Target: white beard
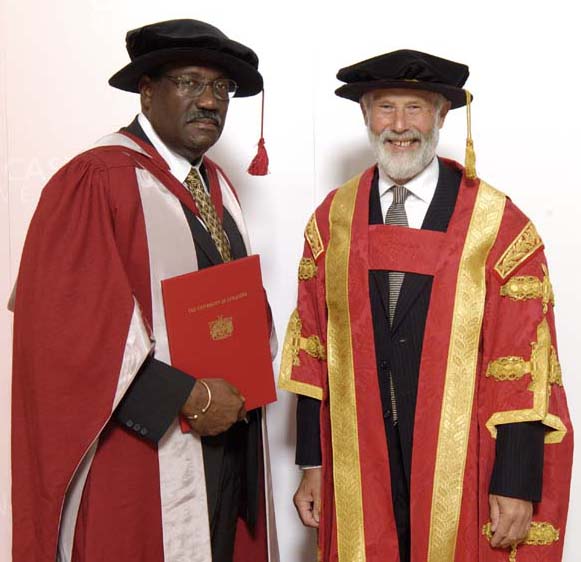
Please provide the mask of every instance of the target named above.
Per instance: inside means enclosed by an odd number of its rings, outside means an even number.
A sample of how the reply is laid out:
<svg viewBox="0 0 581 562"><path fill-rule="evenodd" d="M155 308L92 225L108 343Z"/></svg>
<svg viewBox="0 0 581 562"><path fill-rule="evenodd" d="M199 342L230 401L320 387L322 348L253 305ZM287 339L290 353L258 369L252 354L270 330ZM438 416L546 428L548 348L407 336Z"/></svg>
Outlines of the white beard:
<svg viewBox="0 0 581 562"><path fill-rule="evenodd" d="M376 157L378 165L387 176L393 180L408 180L414 177L424 170L434 158L439 140L439 128L437 118L430 133L424 134L415 129L399 134L387 129L376 135L368 126L368 136ZM395 154L386 149L385 144L387 140L419 140L420 144L415 150L399 154Z"/></svg>

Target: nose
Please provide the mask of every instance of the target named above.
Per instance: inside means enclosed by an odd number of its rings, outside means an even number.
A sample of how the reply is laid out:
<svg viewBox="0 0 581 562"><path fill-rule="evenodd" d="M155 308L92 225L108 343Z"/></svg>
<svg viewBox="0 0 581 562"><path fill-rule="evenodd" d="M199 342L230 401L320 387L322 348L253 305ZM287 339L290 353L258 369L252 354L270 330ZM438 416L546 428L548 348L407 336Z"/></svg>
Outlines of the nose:
<svg viewBox="0 0 581 562"><path fill-rule="evenodd" d="M213 91L213 87L211 83L207 83L203 91L197 99L196 97L196 103L197 107L208 109L215 109L217 106L217 101Z"/></svg>
<svg viewBox="0 0 581 562"><path fill-rule="evenodd" d="M394 113L393 123L393 127L392 127L395 132L403 132L408 129L407 118L404 108L397 108Z"/></svg>

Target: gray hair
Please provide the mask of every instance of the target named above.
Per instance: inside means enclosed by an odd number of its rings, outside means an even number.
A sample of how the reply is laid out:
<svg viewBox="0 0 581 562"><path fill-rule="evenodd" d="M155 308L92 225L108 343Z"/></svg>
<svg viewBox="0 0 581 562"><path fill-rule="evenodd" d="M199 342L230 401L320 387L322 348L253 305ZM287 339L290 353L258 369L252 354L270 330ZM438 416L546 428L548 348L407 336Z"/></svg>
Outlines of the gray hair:
<svg viewBox="0 0 581 562"><path fill-rule="evenodd" d="M448 102L447 98L441 94L436 92L430 92L433 97L433 104L436 112L439 113L443 106ZM367 111L369 108L371 97L373 90L370 90L364 94L360 99L360 103Z"/></svg>

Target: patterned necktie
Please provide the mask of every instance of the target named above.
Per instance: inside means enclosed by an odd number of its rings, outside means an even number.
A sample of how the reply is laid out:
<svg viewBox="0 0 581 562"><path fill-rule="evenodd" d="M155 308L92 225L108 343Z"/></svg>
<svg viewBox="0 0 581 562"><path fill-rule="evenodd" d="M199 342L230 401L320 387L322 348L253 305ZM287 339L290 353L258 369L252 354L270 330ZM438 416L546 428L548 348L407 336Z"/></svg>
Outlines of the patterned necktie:
<svg viewBox="0 0 581 562"><path fill-rule="evenodd" d="M385 224L408 227L408 222L404 204L409 192L405 187L396 185L391 188L393 195L393 201L386 213L385 220ZM404 278L404 272L390 271L388 276L389 282L389 291L388 308L390 325L392 325L396 307L400 291Z"/></svg>
<svg viewBox="0 0 581 562"><path fill-rule="evenodd" d="M400 226L408 226L407 216L405 210L405 201L410 192L403 186L394 185L391 189L393 196L393 201L386 213L385 220L385 224ZM402 272L390 271L388 275L389 289L388 309L390 326L393 324L394 315L400 291L405 274ZM389 373L390 399L392 412L392 422L395 427L398 423L398 413L393 376L391 370Z"/></svg>
<svg viewBox="0 0 581 562"><path fill-rule="evenodd" d="M230 246L215 207L207 190L205 189L197 169L192 167L185 181L186 185L192 196L211 237L215 244L224 262L228 262L232 260Z"/></svg>

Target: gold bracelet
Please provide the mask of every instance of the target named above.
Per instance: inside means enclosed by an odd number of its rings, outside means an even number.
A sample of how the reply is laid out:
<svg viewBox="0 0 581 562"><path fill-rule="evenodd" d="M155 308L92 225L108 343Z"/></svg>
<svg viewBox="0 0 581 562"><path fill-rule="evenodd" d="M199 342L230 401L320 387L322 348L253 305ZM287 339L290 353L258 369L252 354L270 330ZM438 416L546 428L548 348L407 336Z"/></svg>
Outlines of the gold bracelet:
<svg viewBox="0 0 581 562"><path fill-rule="evenodd" d="M203 384L207 391L208 395L208 400L204 408L202 408L201 413L204 414L207 412L211 405L212 401L212 394L209 386L204 380L200 379L199 382Z"/></svg>
<svg viewBox="0 0 581 562"><path fill-rule="evenodd" d="M212 398L212 394L209 385L203 380L199 379L197 382L203 384L207 391L208 395L208 400L205 406L201 409L201 414L205 414L211 406ZM185 415L186 419L193 421L197 421L199 417L198 413L191 415Z"/></svg>

